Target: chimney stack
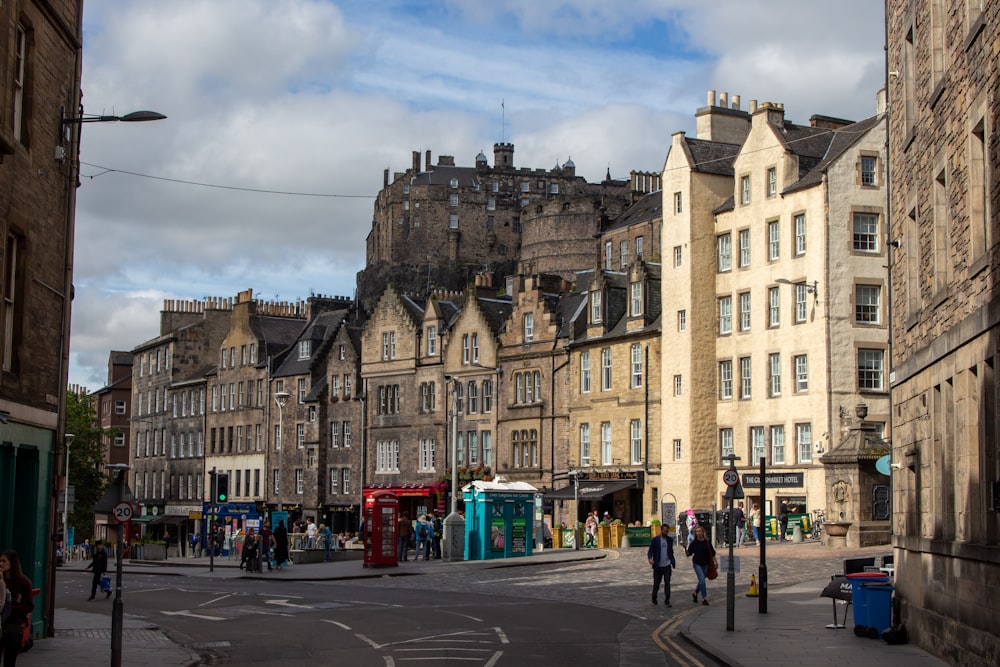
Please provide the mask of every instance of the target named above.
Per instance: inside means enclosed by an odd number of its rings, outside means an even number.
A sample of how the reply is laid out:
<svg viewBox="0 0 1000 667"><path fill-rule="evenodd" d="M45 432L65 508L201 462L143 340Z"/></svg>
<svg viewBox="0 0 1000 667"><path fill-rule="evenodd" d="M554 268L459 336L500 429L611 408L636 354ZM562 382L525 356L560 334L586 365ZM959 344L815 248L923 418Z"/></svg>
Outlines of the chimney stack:
<svg viewBox="0 0 1000 667"><path fill-rule="evenodd" d="M412 170L417 173L421 172L420 171L420 161L421 157L419 151L412 151Z"/></svg>

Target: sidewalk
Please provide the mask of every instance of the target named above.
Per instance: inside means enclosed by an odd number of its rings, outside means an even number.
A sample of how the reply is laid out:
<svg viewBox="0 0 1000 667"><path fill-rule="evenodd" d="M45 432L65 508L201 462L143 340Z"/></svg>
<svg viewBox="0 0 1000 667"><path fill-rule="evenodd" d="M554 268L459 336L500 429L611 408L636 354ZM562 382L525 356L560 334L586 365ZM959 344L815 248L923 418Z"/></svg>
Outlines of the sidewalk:
<svg viewBox="0 0 1000 667"><path fill-rule="evenodd" d="M677 612L685 614L673 626L681 637L725 665L755 667L871 665L882 667L938 667L946 664L912 644L892 646L880 640L855 637L852 613L848 612L845 629L834 630L824 627L833 622L833 600L819 596L830 578L815 579L818 561L807 557L792 565L782 582L790 585L772 584L768 593L768 614L758 614L758 598L747 598L745 584L737 577L735 604L735 631L726 631L725 574L712 585L712 606L693 605L678 588L673 602ZM209 571L209 558L174 558L167 561L124 562L123 573L191 577L301 581L344 580L530 566L549 563L568 563L606 558L616 550L548 550L523 558L483 561L409 561L389 568L364 568L361 559L327 563L294 564L278 571L247 574L238 568L239 559L224 557L214 559L214 572ZM95 614L57 608L55 638L36 640L33 650L19 657L19 665L28 667L68 663L76 667L99 667L110 663L110 613ZM122 665L149 667L187 667L199 664L197 654L173 642L153 624L127 618L124 623ZM821 550L817 545L813 558L829 567L840 558L857 556L858 552ZM84 576L84 563L76 562L59 569L60 576ZM638 548L627 551L632 560L643 557ZM838 620L844 620L844 606L837 606ZM746 573L756 566L748 559ZM809 555L809 545L799 550Z"/></svg>

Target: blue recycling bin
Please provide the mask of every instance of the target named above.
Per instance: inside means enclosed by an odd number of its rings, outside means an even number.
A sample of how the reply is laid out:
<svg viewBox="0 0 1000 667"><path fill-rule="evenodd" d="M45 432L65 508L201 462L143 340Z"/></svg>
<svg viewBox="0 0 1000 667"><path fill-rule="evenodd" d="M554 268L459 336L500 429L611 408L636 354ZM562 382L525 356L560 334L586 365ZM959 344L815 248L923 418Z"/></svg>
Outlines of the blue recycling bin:
<svg viewBox="0 0 1000 667"><path fill-rule="evenodd" d="M853 616L855 625L854 630L855 635L860 637L868 634L869 615L868 608L868 591L865 587L866 584L888 584L888 577L882 572L860 572L846 575L851 584L852 593Z"/></svg>
<svg viewBox="0 0 1000 667"><path fill-rule="evenodd" d="M868 638L876 639L880 637L882 632L892 626L892 595L895 587L888 583L864 583L861 587L865 594L867 611L865 627Z"/></svg>

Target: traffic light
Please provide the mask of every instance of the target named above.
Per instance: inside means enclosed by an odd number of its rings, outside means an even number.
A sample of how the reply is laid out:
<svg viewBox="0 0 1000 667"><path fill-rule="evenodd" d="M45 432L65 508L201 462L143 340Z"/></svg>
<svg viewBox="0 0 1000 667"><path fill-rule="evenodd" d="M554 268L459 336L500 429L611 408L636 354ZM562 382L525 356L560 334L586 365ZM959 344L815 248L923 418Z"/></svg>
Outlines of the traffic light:
<svg viewBox="0 0 1000 667"><path fill-rule="evenodd" d="M229 474L220 472L216 474L215 496L214 501L218 504L224 504L228 502L229 478Z"/></svg>

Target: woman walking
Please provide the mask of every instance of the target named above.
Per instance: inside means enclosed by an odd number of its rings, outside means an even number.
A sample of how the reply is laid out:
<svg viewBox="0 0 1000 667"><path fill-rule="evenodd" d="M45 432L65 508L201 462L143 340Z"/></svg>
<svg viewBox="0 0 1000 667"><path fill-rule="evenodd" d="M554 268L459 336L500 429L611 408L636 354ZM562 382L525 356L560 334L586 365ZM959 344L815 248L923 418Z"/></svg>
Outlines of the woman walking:
<svg viewBox="0 0 1000 667"><path fill-rule="evenodd" d="M0 553L0 570L5 585L11 596L12 603L10 616L4 624L2 641L0 639L0 654L2 654L2 663L4 667L15 667L18 653L22 650L21 642L24 628L29 625L29 617L34 607L31 581L24 575L16 551L11 550Z"/></svg>
<svg viewBox="0 0 1000 667"><path fill-rule="evenodd" d="M284 520L280 520L272 535L274 549L273 551L277 569L281 571L284 563L288 560L289 554L288 534L285 525Z"/></svg>
<svg viewBox="0 0 1000 667"><path fill-rule="evenodd" d="M693 602L697 603L699 590L701 592L703 605L709 606L707 593L706 578L710 563L715 559L716 553L714 548L706 536L704 528L700 525L695 528L694 539L686 548L686 555L692 558L693 567L698 580L696 588L693 594Z"/></svg>

